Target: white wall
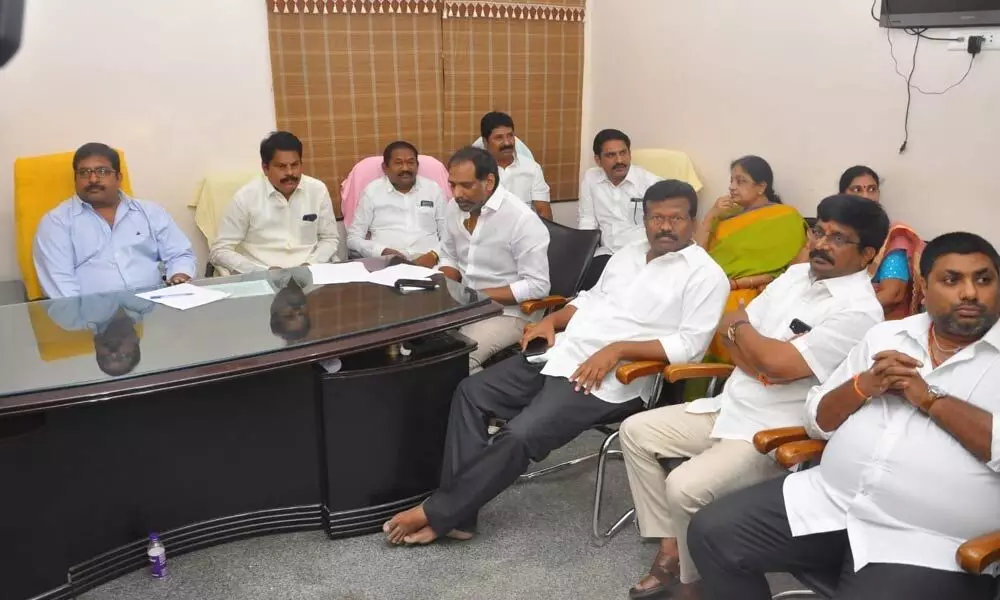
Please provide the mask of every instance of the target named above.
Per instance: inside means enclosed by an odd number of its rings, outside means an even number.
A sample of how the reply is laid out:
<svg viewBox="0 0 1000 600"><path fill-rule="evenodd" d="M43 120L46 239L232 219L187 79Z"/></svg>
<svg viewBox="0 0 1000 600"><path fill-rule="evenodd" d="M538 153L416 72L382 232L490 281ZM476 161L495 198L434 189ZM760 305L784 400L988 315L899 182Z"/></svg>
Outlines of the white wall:
<svg viewBox="0 0 1000 600"><path fill-rule="evenodd" d="M1000 223L995 206L1000 195L1000 51L980 54L966 82L943 96L914 95L910 123L910 143L906 154L896 154L902 140L906 85L894 72L885 32L869 16L870 0L592 0L587 17L591 31L588 40L588 94L584 100L584 154L597 130L616 126L633 136L633 147L666 147L688 151L707 187L701 194L703 206L727 191L729 161L750 152L767 158L776 172L776 190L808 217L814 214L816 202L834 191L841 170L856 163L868 163L884 176L883 201L891 216L915 225L926 238L957 228L979 232L1000 244ZM945 42L921 41L915 83L929 90L941 89L958 80L968 66L969 54L947 51ZM900 71L908 74L914 39L900 32L893 32Z"/></svg>
<svg viewBox="0 0 1000 600"><path fill-rule="evenodd" d="M0 73L0 280L19 279L14 243L12 166L16 157L72 150L87 141L102 141L125 150L136 196L163 204L194 243L203 265L207 255L203 239L196 229L188 202L193 198L197 182L208 173L257 168L259 140L275 127L265 4L262 0L31 0L27 3L23 44L19 53Z"/></svg>

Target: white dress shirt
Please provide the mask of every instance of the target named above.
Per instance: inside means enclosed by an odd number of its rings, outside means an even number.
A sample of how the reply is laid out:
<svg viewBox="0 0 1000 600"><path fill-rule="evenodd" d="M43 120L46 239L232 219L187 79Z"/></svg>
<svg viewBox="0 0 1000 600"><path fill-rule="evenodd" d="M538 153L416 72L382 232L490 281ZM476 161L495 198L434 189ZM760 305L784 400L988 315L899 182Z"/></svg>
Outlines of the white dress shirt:
<svg viewBox="0 0 1000 600"><path fill-rule="evenodd" d="M550 202L550 189L544 178L543 172L539 164L532 159L516 156L514 160L508 168L499 167L500 184L531 208L533 202Z"/></svg>
<svg viewBox="0 0 1000 600"><path fill-rule="evenodd" d="M462 211L456 201L448 202L445 212L445 227L442 238L439 267L453 267L462 274L463 285L476 290L508 286L517 302L545 297L549 293L550 287L547 251L550 240L548 230L531 209L500 185L483 207L474 231L470 234L463 223L470 215ZM518 306L504 306L504 314L525 319Z"/></svg>
<svg viewBox="0 0 1000 600"><path fill-rule="evenodd" d="M677 252L669 253L647 262L648 242L643 240L626 246L612 256L594 288L580 293L570 304L577 309L565 330L556 336L555 344L540 360L547 360L541 374L568 378L584 361L609 344L619 341L659 341L670 363L676 364L700 361L710 342L721 317L730 290L728 278L715 261L698 245L692 244ZM627 385L620 383L612 370L592 394L608 403L623 403L640 396L648 400L653 377L642 378Z"/></svg>
<svg viewBox="0 0 1000 600"><path fill-rule="evenodd" d="M217 238L211 245L210 262L231 272L243 273L265 270L271 267L289 268L306 263L329 263L339 248L339 233L329 193L324 183L314 178L303 175L296 189L288 200L262 175L238 190L218 226Z"/></svg>
<svg viewBox="0 0 1000 600"><path fill-rule="evenodd" d="M617 186L612 183L602 168L596 167L588 169L581 182L578 209L578 229L601 229L601 243L596 255L610 254L633 242L645 239L645 231L643 223L643 209L641 200L649 187L662 179L639 166L632 164L629 169L625 179Z"/></svg>
<svg viewBox="0 0 1000 600"><path fill-rule="evenodd" d="M411 260L433 250L440 255L440 234L444 227L444 213L447 202L442 188L431 180L418 175L412 188L405 194L396 189L386 176L371 182L364 190L359 201L354 219L347 233L348 248L366 257L378 257L387 248L398 250ZM365 239L370 231L371 239Z"/></svg>
<svg viewBox="0 0 1000 600"><path fill-rule="evenodd" d="M928 345L930 318L925 313L886 323L873 328L826 383L811 390L806 405L806 422L811 436L829 440L819 466L790 475L784 483L784 497L792 534L798 536L841 530L847 530L856 571L871 563L899 563L955 572L962 571L955 558L958 547L968 539L1000 529L1000 327L995 326L983 337L933 370ZM923 362L919 371L927 383L993 414L991 461L984 464L930 418L901 397L890 395L873 398L830 434L821 430L815 420L820 401L827 393L872 366L875 353L893 349Z"/></svg>
<svg viewBox="0 0 1000 600"><path fill-rule="evenodd" d="M803 425L803 406L809 390L816 384L825 382L869 329L885 319L866 270L833 279L814 280L809 263L790 266L787 271L768 285L763 293L752 301L746 309L750 324L763 336L784 341L790 340L812 371L811 376L788 383L767 385L739 369L734 371L717 397L696 400L689 405L688 413L720 413L712 432L712 438L751 441L756 432L767 429ZM797 318L812 327L811 331L792 340L795 335L790 328L791 321Z"/></svg>

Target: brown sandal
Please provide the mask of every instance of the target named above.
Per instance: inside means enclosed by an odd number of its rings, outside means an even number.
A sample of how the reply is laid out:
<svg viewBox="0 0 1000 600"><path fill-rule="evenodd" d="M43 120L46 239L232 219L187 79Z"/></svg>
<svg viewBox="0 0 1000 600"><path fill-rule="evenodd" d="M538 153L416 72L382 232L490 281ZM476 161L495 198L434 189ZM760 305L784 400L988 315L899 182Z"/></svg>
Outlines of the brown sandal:
<svg viewBox="0 0 1000 600"><path fill-rule="evenodd" d="M629 597L633 600L644 600L656 598L666 598L670 596L670 589L678 583L679 559L665 555L659 550L656 556L647 576L629 590ZM649 577L653 578L659 583L650 587L640 587Z"/></svg>

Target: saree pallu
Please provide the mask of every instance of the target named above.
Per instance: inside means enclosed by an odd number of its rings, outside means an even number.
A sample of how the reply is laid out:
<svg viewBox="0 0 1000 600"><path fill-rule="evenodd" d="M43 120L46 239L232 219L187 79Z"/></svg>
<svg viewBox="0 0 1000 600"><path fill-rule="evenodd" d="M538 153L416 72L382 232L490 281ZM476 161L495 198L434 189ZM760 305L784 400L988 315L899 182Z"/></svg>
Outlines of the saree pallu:
<svg viewBox="0 0 1000 600"><path fill-rule="evenodd" d="M806 241L806 222L796 209L782 204L773 204L758 209L743 213L719 222L709 242L708 252L723 269L730 280L751 276L766 275L778 276L795 260ZM728 297L725 312L737 310L741 302L746 306L761 292L762 288L733 290ZM705 361L730 363L729 354L717 335L711 343Z"/></svg>
<svg viewBox="0 0 1000 600"><path fill-rule="evenodd" d="M919 312L923 298L923 290L920 283L919 272L920 257L925 244L917 232L908 226L901 223L893 223L885 242L869 268L869 273L873 278L877 273L884 259L893 251L900 250L905 251L910 274L905 299L897 305L885 313L885 320L897 320L910 316Z"/></svg>

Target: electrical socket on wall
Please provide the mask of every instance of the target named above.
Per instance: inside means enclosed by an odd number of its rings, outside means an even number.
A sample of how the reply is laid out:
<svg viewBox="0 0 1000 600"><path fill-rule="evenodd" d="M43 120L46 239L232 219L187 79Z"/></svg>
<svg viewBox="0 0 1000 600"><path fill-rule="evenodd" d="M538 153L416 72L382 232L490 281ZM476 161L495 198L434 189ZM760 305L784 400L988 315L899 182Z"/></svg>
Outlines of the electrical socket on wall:
<svg viewBox="0 0 1000 600"><path fill-rule="evenodd" d="M967 51L968 38L972 36L982 36L984 40L982 47L982 51L996 50L1000 50L1000 44L996 30L983 30L963 29L961 30L952 30L947 37L962 40L949 43L948 48L951 51Z"/></svg>

